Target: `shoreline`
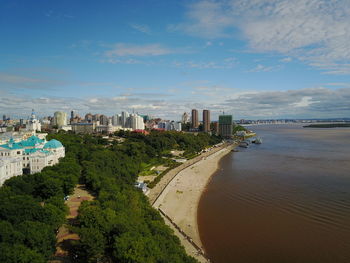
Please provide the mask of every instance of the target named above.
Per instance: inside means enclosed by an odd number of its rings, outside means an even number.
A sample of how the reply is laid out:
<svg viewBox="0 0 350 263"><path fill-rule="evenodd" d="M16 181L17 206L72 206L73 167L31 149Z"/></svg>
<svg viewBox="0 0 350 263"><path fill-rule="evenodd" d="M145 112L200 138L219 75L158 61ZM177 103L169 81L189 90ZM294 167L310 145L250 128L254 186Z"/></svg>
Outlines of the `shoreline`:
<svg viewBox="0 0 350 263"><path fill-rule="evenodd" d="M162 189L158 189L156 198L150 199L153 207L159 210L165 221L175 232L180 239L188 254L194 257L200 262L208 262L200 238L197 220L198 205L203 192L204 192L208 183L219 167L219 163L222 157L229 153L237 144L226 144L213 150L210 152L204 153L197 157L184 163L184 167L179 166L168 173L173 172L160 187Z"/></svg>

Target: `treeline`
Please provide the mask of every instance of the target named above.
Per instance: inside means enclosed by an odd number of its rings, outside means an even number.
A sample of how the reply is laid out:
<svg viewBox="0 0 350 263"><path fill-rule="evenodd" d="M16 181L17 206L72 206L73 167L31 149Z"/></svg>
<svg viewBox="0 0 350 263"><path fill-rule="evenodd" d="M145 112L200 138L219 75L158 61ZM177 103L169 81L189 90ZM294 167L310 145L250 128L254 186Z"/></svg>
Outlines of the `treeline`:
<svg viewBox="0 0 350 263"><path fill-rule="evenodd" d="M237 124L233 126L233 134L234 134L239 131L247 131L249 130L244 127L244 126Z"/></svg>
<svg viewBox="0 0 350 263"><path fill-rule="evenodd" d="M49 135L49 139L55 138L63 143L66 147L66 156L58 165L46 168L39 174L16 177L6 181L4 186L0 190L0 262L46 262L55 251L55 232L61 224L65 222L66 208L63 201L64 196L71 193L74 187L78 182L85 183L88 189L93 192L96 197L95 201L89 202L84 201L79 210L79 215L72 229L80 235L80 240L71 244L77 257L74 262L197 262L191 257L187 256L179 240L165 224L159 213L150 206L146 197L133 186L143 164L155 158L161 158L163 153L173 149L183 150L189 153L199 151L205 147L219 142L220 138L202 134L196 135L171 132L152 132L149 136L121 131L118 135L126 139L123 143L114 142L110 143L103 138L86 135L82 136L62 133Z"/></svg>

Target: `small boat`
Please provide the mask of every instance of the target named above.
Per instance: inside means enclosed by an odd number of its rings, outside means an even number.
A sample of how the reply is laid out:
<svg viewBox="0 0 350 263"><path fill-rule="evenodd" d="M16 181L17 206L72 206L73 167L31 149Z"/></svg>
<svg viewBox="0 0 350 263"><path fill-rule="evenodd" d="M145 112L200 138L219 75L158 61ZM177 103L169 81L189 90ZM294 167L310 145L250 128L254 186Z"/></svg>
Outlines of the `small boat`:
<svg viewBox="0 0 350 263"><path fill-rule="evenodd" d="M261 144L262 142L262 138L258 137L257 137L254 142L256 144Z"/></svg>
<svg viewBox="0 0 350 263"><path fill-rule="evenodd" d="M239 145L239 147L246 148L250 147L249 146L249 143L245 141L242 141Z"/></svg>

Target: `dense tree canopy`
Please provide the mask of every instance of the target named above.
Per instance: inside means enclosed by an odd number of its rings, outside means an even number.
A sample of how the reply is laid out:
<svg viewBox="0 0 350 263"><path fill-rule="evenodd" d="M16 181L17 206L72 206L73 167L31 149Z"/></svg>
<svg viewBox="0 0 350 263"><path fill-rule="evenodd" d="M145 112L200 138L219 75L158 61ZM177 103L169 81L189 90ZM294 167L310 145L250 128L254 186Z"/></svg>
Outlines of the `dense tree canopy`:
<svg viewBox="0 0 350 263"><path fill-rule="evenodd" d="M82 203L76 223L73 228L80 236L80 240L76 244L75 249L79 262L197 262L191 257L187 256L179 240L165 223L159 213L151 207L146 197L134 187L134 183L144 164L156 160L161 160L164 155L172 149L184 150L186 154L193 154L208 146L219 142L221 138L202 133L197 135L174 132L152 132L148 135L125 132L121 132L117 134L125 139L122 143L116 141L110 142L101 137L87 135L83 136L63 133L50 134L48 139L54 138L62 142L66 149L66 157L53 167L45 167L41 173L30 175L25 175L8 179L0 190L0 263L21 262L46 262L54 252L55 246L55 232L64 221L67 209L64 203L64 196L70 194L78 182L84 183L96 197L94 201Z"/></svg>

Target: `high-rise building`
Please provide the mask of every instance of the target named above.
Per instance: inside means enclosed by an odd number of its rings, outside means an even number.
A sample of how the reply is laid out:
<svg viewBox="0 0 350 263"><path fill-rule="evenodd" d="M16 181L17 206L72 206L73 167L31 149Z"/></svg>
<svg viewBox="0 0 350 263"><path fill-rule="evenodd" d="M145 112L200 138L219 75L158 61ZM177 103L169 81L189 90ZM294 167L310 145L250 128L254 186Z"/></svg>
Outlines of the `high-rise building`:
<svg viewBox="0 0 350 263"><path fill-rule="evenodd" d="M81 117L73 110L71 111L70 124L74 123L78 123L82 121Z"/></svg>
<svg viewBox="0 0 350 263"><path fill-rule="evenodd" d="M121 117L121 121L122 127L130 128L128 127L130 127L130 123L128 123L129 114L128 112L124 112L123 110Z"/></svg>
<svg viewBox="0 0 350 263"><path fill-rule="evenodd" d="M196 129L199 127L198 114L198 110L194 109L192 109L191 122L191 128Z"/></svg>
<svg viewBox="0 0 350 263"><path fill-rule="evenodd" d="M208 110L203 110L203 131L206 132L210 132L210 111Z"/></svg>
<svg viewBox="0 0 350 263"><path fill-rule="evenodd" d="M117 114L112 117L112 122L113 126L122 126L121 119L121 115L119 114Z"/></svg>
<svg viewBox="0 0 350 263"><path fill-rule="evenodd" d="M128 122L130 123L130 128L132 128L134 130L145 130L144 121L143 117L142 117L138 115L133 113L134 114L130 114Z"/></svg>
<svg viewBox="0 0 350 263"><path fill-rule="evenodd" d="M90 123L91 123L93 119L93 115L91 113L87 113L85 116L85 122Z"/></svg>
<svg viewBox="0 0 350 263"><path fill-rule="evenodd" d="M189 122L189 114L186 112L184 112L182 116L181 122L185 124Z"/></svg>
<svg viewBox="0 0 350 263"><path fill-rule="evenodd" d="M100 115L99 122L100 120L100 125L108 125L108 117L105 115Z"/></svg>
<svg viewBox="0 0 350 263"><path fill-rule="evenodd" d="M59 127L66 126L67 124L67 114L66 112L58 111L54 113L54 125L57 125Z"/></svg>
<svg viewBox="0 0 350 263"><path fill-rule="evenodd" d="M232 115L220 115L219 118L219 135L220 135L224 138L230 138L232 137L233 127L233 120Z"/></svg>
<svg viewBox="0 0 350 263"><path fill-rule="evenodd" d="M75 115L75 111L73 110L72 109L70 119L70 123L74 123Z"/></svg>

